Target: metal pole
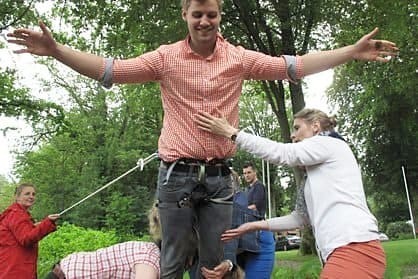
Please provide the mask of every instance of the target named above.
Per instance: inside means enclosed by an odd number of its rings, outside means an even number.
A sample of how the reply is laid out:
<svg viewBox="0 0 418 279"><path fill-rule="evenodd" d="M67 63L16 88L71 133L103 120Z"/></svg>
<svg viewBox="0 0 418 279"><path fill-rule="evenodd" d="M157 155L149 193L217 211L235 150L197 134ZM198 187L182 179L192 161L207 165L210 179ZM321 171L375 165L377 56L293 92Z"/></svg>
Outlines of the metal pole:
<svg viewBox="0 0 418 279"><path fill-rule="evenodd" d="M405 187L407 198L409 208L410 218L411 218L413 231L414 239L416 239L415 225L413 216L412 209L410 201L408 188L407 183L404 167L405 166L401 166L403 177Z"/></svg>
<svg viewBox="0 0 418 279"><path fill-rule="evenodd" d="M138 160L137 165L124 173L115 179L111 181L94 192L90 194L81 200L72 205L61 212L58 214L61 215L80 204L91 197L105 189L111 185L125 176L136 170L138 167L142 172L144 165L145 165L153 159L158 157L158 153L153 153L153 154L144 159L142 159Z"/></svg>
<svg viewBox="0 0 418 279"><path fill-rule="evenodd" d="M267 162L267 179L268 195L268 202L269 214L268 216L270 220L271 217L271 196L270 179L270 174L269 163L267 160L266 164Z"/></svg>
<svg viewBox="0 0 418 279"><path fill-rule="evenodd" d="M262 179L263 185L266 185L265 170L265 162L262 158Z"/></svg>

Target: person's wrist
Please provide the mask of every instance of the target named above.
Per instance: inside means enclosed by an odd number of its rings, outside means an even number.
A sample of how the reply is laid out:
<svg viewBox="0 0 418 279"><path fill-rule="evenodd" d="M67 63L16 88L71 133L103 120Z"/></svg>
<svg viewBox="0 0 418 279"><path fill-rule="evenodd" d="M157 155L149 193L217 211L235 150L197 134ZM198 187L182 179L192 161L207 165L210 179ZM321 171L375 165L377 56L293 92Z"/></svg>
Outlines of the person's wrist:
<svg viewBox="0 0 418 279"><path fill-rule="evenodd" d="M227 259L223 261L226 263L227 263L228 267L228 271L232 271L232 270L234 266L231 260Z"/></svg>
<svg viewBox="0 0 418 279"><path fill-rule="evenodd" d="M255 230L266 230L268 227L268 222L265 220L260 220L262 221L253 222Z"/></svg>
<svg viewBox="0 0 418 279"><path fill-rule="evenodd" d="M65 51L66 46L57 42L53 42L56 44L50 48L50 52L48 56L52 57L53 58L59 60L57 61L61 61L63 56L63 52Z"/></svg>
<svg viewBox="0 0 418 279"><path fill-rule="evenodd" d="M350 45L343 47L343 49L346 54L349 58L348 57L348 61L352 60L356 61L359 60L358 54L357 45L355 44L351 44L353 45Z"/></svg>

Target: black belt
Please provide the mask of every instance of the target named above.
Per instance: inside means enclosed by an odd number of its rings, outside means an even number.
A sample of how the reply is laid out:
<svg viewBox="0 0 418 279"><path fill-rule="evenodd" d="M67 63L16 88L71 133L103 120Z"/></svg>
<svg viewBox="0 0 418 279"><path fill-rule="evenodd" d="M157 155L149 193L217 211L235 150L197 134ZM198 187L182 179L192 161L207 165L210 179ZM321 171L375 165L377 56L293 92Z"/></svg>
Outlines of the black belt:
<svg viewBox="0 0 418 279"><path fill-rule="evenodd" d="M176 163L172 171L179 172L183 172L187 173L189 172L198 174L201 165L205 165L205 172L206 176L211 177L220 175L225 176L232 174L225 160L218 160L216 159L208 162L199 160L192 159L186 158L188 159L179 159ZM168 162L162 161L165 167L169 168L173 162Z"/></svg>

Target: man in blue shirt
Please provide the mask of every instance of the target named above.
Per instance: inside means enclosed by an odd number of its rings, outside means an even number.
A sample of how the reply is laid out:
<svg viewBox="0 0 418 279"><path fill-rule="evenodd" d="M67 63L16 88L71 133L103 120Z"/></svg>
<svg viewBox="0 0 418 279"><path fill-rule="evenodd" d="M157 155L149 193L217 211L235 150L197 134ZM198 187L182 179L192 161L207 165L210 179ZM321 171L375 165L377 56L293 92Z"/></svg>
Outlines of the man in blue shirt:
<svg viewBox="0 0 418 279"><path fill-rule="evenodd" d="M243 174L246 182L249 183L248 196L248 208L257 211L260 216L264 217L266 210L266 194L264 185L258 180L257 175L256 169L252 163L246 163L243 168Z"/></svg>

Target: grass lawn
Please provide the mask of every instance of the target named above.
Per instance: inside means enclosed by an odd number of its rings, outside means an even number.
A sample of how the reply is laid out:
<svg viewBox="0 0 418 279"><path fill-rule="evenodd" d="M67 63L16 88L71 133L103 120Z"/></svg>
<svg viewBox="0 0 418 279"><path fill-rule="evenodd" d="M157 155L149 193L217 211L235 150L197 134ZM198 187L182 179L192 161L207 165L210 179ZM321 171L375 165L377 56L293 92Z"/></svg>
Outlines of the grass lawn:
<svg viewBox="0 0 418 279"><path fill-rule="evenodd" d="M387 257L387 268L385 274L385 279L395 279L414 278L418 279L418 240L412 239L408 240L390 241L382 243ZM318 258L315 256L302 256L298 255L298 250L290 250L292 251L276 252L276 266L273 272L272 278L303 279L319 278L319 274L321 270L320 264Z"/></svg>

